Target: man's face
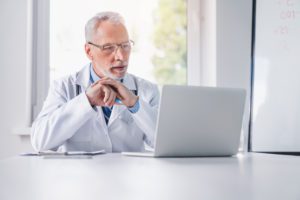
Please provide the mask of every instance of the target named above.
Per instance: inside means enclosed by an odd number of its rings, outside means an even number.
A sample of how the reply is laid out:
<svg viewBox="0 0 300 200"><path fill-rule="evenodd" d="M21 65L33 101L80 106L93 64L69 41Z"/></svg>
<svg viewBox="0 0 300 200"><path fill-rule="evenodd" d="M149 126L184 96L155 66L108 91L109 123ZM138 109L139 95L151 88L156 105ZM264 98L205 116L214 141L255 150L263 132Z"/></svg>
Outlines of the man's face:
<svg viewBox="0 0 300 200"><path fill-rule="evenodd" d="M119 79L123 78L127 71L129 57L131 48L126 48L126 44L128 44L129 40L128 34L126 29L124 25L120 23L121 24L114 24L108 21L104 21L98 26L96 35L94 35L93 41L89 41L93 44L85 44L85 50L87 55L93 64L94 70L98 76L102 77L109 77L115 79ZM120 45L116 46L115 44L123 44L123 49ZM101 48L97 47L93 45L94 44L103 47ZM113 47L116 50L112 51Z"/></svg>

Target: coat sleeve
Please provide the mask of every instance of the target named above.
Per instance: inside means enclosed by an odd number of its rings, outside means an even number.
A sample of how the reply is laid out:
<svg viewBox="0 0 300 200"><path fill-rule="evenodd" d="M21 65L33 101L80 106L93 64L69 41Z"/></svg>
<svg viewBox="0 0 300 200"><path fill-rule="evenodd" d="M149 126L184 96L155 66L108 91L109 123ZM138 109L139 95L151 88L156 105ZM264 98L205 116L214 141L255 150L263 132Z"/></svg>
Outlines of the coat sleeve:
<svg viewBox="0 0 300 200"><path fill-rule="evenodd" d="M156 128L157 119L159 102L160 96L159 91L157 86L153 84L146 84L146 86L144 86L142 91L139 95L139 102L140 106L139 110L135 113L132 114L133 117L138 127L144 132L145 136L145 141L150 147L154 147L154 136Z"/></svg>
<svg viewBox="0 0 300 200"><path fill-rule="evenodd" d="M63 81L54 81L49 90L48 95L45 101L41 112L32 125L31 140L33 147L36 151L53 150L57 149L61 145L67 140L74 135L77 130L89 119L98 113L91 107L86 95L84 92L77 96L69 100L68 94L68 90L64 86Z"/></svg>

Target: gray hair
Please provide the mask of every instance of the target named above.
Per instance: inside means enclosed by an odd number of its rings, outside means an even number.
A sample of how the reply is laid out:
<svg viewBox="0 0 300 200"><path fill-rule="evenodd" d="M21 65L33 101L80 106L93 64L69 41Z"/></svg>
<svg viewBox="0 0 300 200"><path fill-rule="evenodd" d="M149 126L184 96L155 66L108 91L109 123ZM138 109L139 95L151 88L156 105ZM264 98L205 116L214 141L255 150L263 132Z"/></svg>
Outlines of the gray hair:
<svg viewBox="0 0 300 200"><path fill-rule="evenodd" d="M85 26L85 36L86 42L92 41L93 37L95 34L100 23L104 21L108 21L114 24L123 24L125 23L123 18L119 13L107 11L108 12L102 12L98 13L87 22Z"/></svg>

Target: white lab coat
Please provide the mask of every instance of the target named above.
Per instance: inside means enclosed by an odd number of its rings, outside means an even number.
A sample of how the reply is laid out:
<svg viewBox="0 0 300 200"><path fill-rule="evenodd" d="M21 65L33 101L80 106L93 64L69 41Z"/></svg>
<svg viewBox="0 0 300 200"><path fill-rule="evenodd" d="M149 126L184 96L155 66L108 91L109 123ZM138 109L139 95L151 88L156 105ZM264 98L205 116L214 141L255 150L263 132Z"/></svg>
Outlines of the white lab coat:
<svg viewBox="0 0 300 200"><path fill-rule="evenodd" d="M159 98L159 92L157 86L143 79L137 77L130 74L126 74L123 80L123 84L130 90L137 90L139 98L140 109L135 113L131 113L125 105L114 105L108 124L106 124L101 107L92 108L84 91L90 86L90 69L88 64L82 70L75 74L53 82L43 106L42 110L37 118L33 123L31 137L32 144L35 150L40 151L48 150L69 151L94 151L103 149L107 152L136 151L144 151L144 141L153 148L154 134L156 126ZM77 92L78 89L83 92Z"/></svg>

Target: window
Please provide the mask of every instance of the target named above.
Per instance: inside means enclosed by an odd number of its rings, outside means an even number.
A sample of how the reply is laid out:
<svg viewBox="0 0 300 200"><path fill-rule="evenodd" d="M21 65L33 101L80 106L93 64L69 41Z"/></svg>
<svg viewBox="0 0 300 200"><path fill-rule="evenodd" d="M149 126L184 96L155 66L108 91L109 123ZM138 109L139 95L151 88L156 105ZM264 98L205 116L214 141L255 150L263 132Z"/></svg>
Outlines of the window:
<svg viewBox="0 0 300 200"><path fill-rule="evenodd" d="M201 77L203 74L200 68L200 2L197 0L148 0L141 2L137 0L130 0L124 1L118 0L112 0L108 2L101 0L80 0L76 1L66 0L39 0L33 2L32 10L33 18L33 38L38 38L33 43L32 53L33 57L32 72L32 94L27 94L32 96L31 109L28 109L30 117L29 121L33 121L40 111L47 94L50 82L55 79L74 72L78 70L90 61L85 57L84 48L84 25L88 19L101 10L113 10L121 13L124 17L131 36L136 43L132 53L128 71L151 81L161 84L169 83L174 84L178 84L201 85ZM164 37L154 37L161 34ZM178 49L182 50L178 53Z"/></svg>
<svg viewBox="0 0 300 200"><path fill-rule="evenodd" d="M119 0L112 0L108 1L102 0L80 0L76 1L68 0L54 0L49 2L50 4L50 68L50 81L75 72L81 69L85 64L89 62L85 54L84 49L85 38L84 37L84 26L87 21L98 12L103 11L114 11L118 12L124 17L131 39L135 41L135 45L131 53L128 71L143 78L159 84L187 84L187 43L186 39L187 31L187 23L186 0L149 0L145 1L135 0L129 0L125 1Z"/></svg>

